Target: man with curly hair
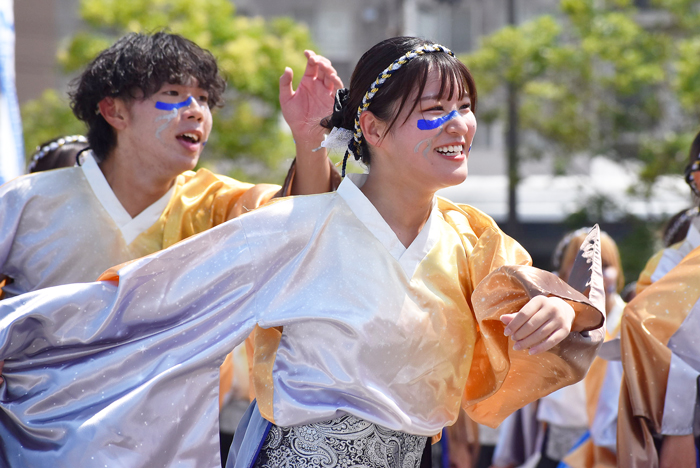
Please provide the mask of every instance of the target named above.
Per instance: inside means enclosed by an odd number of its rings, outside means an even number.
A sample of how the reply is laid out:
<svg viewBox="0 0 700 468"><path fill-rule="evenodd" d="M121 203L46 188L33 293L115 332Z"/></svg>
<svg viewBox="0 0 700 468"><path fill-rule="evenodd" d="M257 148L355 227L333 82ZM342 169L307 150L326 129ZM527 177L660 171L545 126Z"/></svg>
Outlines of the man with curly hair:
<svg viewBox="0 0 700 468"><path fill-rule="evenodd" d="M214 174L205 169L193 172L212 129L212 109L221 104L225 83L219 74L216 60L209 52L179 35L160 32L153 34L128 34L97 56L73 84L70 103L76 116L86 123L90 150L81 154L79 166L20 177L0 187L0 281L5 277L4 294L9 297L50 286L95 280L107 268L159 250L259 206L280 193L280 186L265 184L252 185ZM307 70L296 92L292 88L292 69L287 69L280 81L280 98L284 115L289 122L297 147L296 174L283 195L327 191L330 170L324 151L311 152L324 139L314 124L332 108L336 87L343 87L329 61L307 50Z"/></svg>

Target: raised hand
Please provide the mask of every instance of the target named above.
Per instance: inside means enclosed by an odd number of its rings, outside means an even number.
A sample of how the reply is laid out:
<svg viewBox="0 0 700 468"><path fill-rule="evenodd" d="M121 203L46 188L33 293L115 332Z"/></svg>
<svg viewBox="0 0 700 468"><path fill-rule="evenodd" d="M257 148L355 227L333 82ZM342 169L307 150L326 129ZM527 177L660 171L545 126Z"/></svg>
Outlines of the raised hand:
<svg viewBox="0 0 700 468"><path fill-rule="evenodd" d="M306 50L307 63L305 72L296 90L292 88L293 72L291 68L286 68L280 79L280 102L283 115L291 129L297 145L307 142L314 147L318 147L323 139L324 129L319 126L320 120L332 113L336 90L344 86L328 58L316 54L312 51Z"/></svg>
<svg viewBox="0 0 700 468"><path fill-rule="evenodd" d="M571 331L575 313L572 307L562 299L556 297L534 296L518 313L501 315L501 320L506 326L504 334L511 337L515 342L513 350L529 349L529 354L537 354L553 347L567 337Z"/></svg>
<svg viewBox="0 0 700 468"><path fill-rule="evenodd" d="M296 151L296 170L291 189L293 195L321 193L332 189L331 178L332 171L325 149L314 151L323 141L325 129L320 126L321 119L332 114L336 90L344 86L329 60L307 49L305 53L307 60L305 72L296 90L292 88L293 70L287 67L280 79L280 102L283 115L291 130L295 141Z"/></svg>

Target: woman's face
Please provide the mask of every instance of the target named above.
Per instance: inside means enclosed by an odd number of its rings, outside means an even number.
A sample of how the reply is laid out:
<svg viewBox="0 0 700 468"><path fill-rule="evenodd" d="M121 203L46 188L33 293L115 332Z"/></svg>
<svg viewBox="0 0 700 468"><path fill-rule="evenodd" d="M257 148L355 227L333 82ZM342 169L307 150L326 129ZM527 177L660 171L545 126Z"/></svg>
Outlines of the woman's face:
<svg viewBox="0 0 700 468"><path fill-rule="evenodd" d="M471 108L471 101L469 96L460 97L455 94L449 99L439 96L441 81L437 71L432 70L429 74L425 88L417 106L411 111L410 106L406 106L398 117L394 126L384 137L380 144L386 154L395 176L418 180L422 186L434 191L463 182L467 175L467 160L476 128L476 120ZM407 102L412 102L415 97L411 96Z"/></svg>

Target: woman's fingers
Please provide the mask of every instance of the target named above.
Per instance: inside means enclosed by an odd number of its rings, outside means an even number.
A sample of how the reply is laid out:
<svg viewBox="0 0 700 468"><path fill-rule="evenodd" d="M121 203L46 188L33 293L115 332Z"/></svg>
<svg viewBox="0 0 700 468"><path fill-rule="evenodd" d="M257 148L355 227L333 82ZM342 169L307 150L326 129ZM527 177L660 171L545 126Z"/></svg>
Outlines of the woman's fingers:
<svg viewBox="0 0 700 468"><path fill-rule="evenodd" d="M555 346L565 339L570 333L562 329L558 329L544 340L538 344L529 348L529 354L534 355L548 350Z"/></svg>
<svg viewBox="0 0 700 468"><path fill-rule="evenodd" d="M290 100L293 96L294 92L292 84L293 78L293 71L290 67L286 67L284 72L279 81L279 97L281 104L283 104Z"/></svg>
<svg viewBox="0 0 700 468"><path fill-rule="evenodd" d="M312 51L306 49L305 54L307 58L307 62L304 74L306 76L313 78L317 76L319 67L318 64L319 63L318 56Z"/></svg>
<svg viewBox="0 0 700 468"><path fill-rule="evenodd" d="M537 296L532 299L517 313L502 316L501 320L506 326L504 334L511 337L514 341L514 350L530 349L530 354L535 354L548 350L566 338L570 332L575 314L572 307L561 299L554 297Z"/></svg>
<svg viewBox="0 0 700 468"><path fill-rule="evenodd" d="M315 54L313 51L307 50L305 54L307 58L307 66L305 72L305 76L322 82L324 87L331 91L335 91L335 89L342 88L343 84L339 77L330 60L323 56Z"/></svg>
<svg viewBox="0 0 700 468"><path fill-rule="evenodd" d="M511 336L517 333L540 309L544 303L545 296L535 296L522 307L517 313L513 314L513 317L510 323L505 327L504 334L507 336ZM517 339L522 339L522 335L521 337Z"/></svg>

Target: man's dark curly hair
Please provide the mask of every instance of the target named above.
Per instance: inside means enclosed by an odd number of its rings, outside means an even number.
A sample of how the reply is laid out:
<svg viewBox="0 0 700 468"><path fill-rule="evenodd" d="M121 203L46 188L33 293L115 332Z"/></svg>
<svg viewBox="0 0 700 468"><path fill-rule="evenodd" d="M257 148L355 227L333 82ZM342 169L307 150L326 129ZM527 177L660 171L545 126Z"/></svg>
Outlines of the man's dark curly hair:
<svg viewBox="0 0 700 468"><path fill-rule="evenodd" d="M77 118L85 122L88 128L87 135L90 145L98 159L103 160L116 147L116 135L114 130L98 112L98 103L106 97L117 97L127 100L149 98L166 83L175 84L187 84L193 78L197 80L198 86L208 92L209 106L214 107L221 102L226 83L219 74L216 61L210 52L201 48L191 41L178 35L162 32L151 34L131 33L121 38L113 45L99 54L87 67L82 74L71 83L71 107Z"/></svg>

